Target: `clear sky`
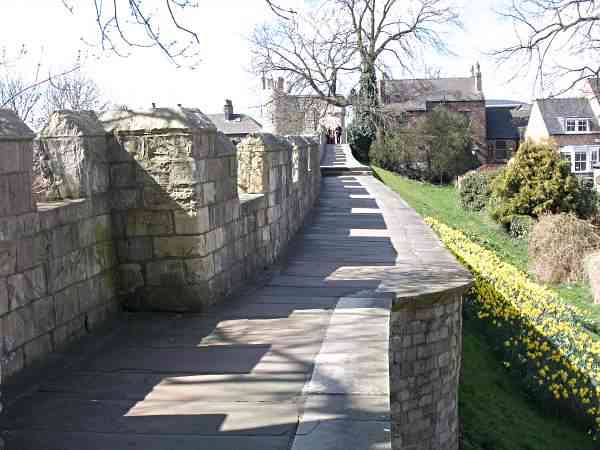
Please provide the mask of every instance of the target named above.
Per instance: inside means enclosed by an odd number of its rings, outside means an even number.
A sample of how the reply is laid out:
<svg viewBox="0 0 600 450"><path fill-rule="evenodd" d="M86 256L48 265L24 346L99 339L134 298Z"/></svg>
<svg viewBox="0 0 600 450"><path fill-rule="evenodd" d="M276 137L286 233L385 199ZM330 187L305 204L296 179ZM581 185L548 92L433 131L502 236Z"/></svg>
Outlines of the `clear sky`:
<svg viewBox="0 0 600 450"><path fill-rule="evenodd" d="M72 64L78 51L83 50L91 56L86 59L85 71L97 81L106 97L114 104L123 104L133 107L149 107L152 102L165 106L179 104L197 107L207 113L221 112L225 97L232 99L236 112L253 112L252 107L258 104L258 81L249 71L249 46L246 38L257 24L269 19L273 14L266 6L264 0L200 0L198 9L188 11L185 22L198 32L201 42L201 61L196 70L177 68L158 51L135 49L129 57L123 58L91 49L84 41L98 43L98 37L91 10L92 0L70 0L75 7L75 15L69 14L61 0L2 0L0 4L0 45L9 55L24 44L30 49L30 59L22 71L33 67L32 62L41 59L46 69L59 70ZM462 4L460 10L464 28L446 36L454 55L445 57L429 53L426 58L427 66L439 68L442 76L469 76L471 64L480 60L486 97L529 101L534 95L531 77L509 81L513 68L497 67L492 59L483 53L514 38L510 24L502 23L493 10L501 7L502 0L460 0ZM294 5L302 0L280 0L281 5ZM146 0L150 4L158 0ZM403 74L393 73L397 78Z"/></svg>

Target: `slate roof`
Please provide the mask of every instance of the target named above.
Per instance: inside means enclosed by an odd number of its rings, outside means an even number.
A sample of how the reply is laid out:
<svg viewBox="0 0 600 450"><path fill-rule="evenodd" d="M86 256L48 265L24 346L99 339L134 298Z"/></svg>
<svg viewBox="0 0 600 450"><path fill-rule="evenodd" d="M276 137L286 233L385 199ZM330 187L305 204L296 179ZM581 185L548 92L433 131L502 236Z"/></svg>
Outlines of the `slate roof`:
<svg viewBox="0 0 600 450"><path fill-rule="evenodd" d="M243 114L232 114L232 120L226 120L223 113L219 114L209 114L208 118L213 122L217 129L226 135L240 135L258 132L262 131L262 125L250 116Z"/></svg>
<svg viewBox="0 0 600 450"><path fill-rule="evenodd" d="M586 98L553 98L551 99L540 99L536 100L549 133L550 135L565 134L564 121L567 118L592 118L592 131L596 132L600 132L600 127L589 102Z"/></svg>
<svg viewBox="0 0 600 450"><path fill-rule="evenodd" d="M516 140L519 139L519 131L513 121L512 108L508 107L491 107L486 109L486 134L488 140L501 139L512 139Z"/></svg>
<svg viewBox="0 0 600 450"><path fill-rule="evenodd" d="M384 103L392 106L392 109L408 111L425 111L428 102L476 101L484 101L483 93L477 90L476 79L472 77L466 78L415 79L395 80L384 80L383 85Z"/></svg>

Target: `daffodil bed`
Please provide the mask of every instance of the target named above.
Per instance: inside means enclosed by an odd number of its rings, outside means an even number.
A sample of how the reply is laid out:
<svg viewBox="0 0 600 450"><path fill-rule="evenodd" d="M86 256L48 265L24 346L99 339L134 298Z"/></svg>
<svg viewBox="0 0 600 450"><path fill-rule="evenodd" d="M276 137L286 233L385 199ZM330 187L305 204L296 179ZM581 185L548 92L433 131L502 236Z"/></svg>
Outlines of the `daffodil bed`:
<svg viewBox="0 0 600 450"><path fill-rule="evenodd" d="M600 342L594 339L581 324L586 321L585 314L573 306L563 303L554 292L530 280L527 275L511 265L502 261L496 254L472 242L461 232L451 228L432 218L427 218L426 222L435 230L444 243L473 274L475 279L473 300L464 306L485 324L484 331L501 345L506 366L525 382L528 389L547 405L576 417L589 429L594 438L600 438Z"/></svg>

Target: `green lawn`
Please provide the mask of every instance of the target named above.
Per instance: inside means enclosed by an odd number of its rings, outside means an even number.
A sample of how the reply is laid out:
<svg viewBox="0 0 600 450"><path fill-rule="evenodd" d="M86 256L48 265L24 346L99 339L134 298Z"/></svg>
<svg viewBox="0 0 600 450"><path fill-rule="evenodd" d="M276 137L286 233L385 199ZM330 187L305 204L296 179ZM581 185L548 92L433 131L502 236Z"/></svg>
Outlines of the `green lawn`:
<svg viewBox="0 0 600 450"><path fill-rule="evenodd" d="M533 403L508 374L483 336L479 334L470 320L465 320L463 331L463 358L459 400L462 434L462 450L592 450L598 448L598 444L583 432L555 416L545 414L544 409Z"/></svg>
<svg viewBox="0 0 600 450"><path fill-rule="evenodd" d="M472 212L463 210L460 206L457 190L452 186L438 186L411 180L380 168L374 167L374 171L381 180L395 191L423 217L431 216L450 226L461 230L474 241L493 251L505 261L514 265L524 271L528 272L527 240L515 240L507 234L503 227L494 222L486 212ZM572 284L553 287L563 300L588 312L594 325L594 332L600 330L600 305L593 304L591 292L588 286L581 284Z"/></svg>

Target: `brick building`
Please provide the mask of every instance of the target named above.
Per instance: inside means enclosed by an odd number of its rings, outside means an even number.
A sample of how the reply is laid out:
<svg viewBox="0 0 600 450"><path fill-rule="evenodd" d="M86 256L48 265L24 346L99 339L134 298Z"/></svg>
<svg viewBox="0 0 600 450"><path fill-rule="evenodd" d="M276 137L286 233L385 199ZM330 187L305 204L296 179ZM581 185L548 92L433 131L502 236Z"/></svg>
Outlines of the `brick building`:
<svg viewBox="0 0 600 450"><path fill-rule="evenodd" d="M443 106L452 111L464 114L470 119L474 137L475 146L474 150L482 163L493 162L493 156L488 153L486 129L486 108L485 99L482 88L482 76L479 64L473 69L470 77L460 77L429 79L422 79L380 80L379 89L380 102L388 113L393 115L402 116L410 121L427 114L438 106Z"/></svg>

